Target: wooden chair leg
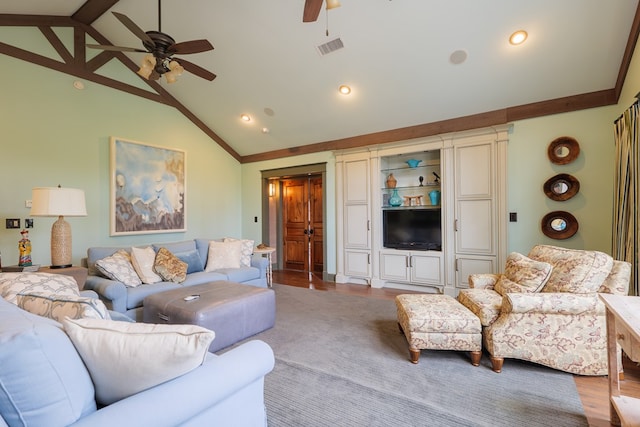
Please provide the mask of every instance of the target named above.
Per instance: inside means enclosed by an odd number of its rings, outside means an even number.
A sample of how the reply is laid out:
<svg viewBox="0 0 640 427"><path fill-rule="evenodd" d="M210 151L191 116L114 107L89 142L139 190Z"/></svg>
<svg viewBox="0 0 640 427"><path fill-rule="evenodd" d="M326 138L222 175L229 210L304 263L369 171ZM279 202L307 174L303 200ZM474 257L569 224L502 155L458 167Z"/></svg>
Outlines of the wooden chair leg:
<svg viewBox="0 0 640 427"><path fill-rule="evenodd" d="M470 352L471 356L471 362L473 366L479 366L481 358L482 352L480 351L472 351Z"/></svg>
<svg viewBox="0 0 640 427"><path fill-rule="evenodd" d="M490 358L492 365L493 371L497 373L500 373L502 369L503 361L504 363L504 358L490 356Z"/></svg>
<svg viewBox="0 0 640 427"><path fill-rule="evenodd" d="M409 348L410 355L410 359L413 364L417 364L419 360L420 354L420 350L418 349Z"/></svg>

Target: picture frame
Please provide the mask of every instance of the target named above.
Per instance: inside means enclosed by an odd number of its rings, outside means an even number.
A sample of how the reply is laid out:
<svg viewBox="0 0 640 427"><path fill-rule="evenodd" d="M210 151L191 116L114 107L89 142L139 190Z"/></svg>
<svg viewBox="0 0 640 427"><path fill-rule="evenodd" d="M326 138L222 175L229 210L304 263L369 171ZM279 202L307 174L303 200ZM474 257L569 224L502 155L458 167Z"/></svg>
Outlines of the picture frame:
<svg viewBox="0 0 640 427"><path fill-rule="evenodd" d="M159 146L112 136L110 140L110 236L159 233L187 232L186 202L186 151Z"/></svg>

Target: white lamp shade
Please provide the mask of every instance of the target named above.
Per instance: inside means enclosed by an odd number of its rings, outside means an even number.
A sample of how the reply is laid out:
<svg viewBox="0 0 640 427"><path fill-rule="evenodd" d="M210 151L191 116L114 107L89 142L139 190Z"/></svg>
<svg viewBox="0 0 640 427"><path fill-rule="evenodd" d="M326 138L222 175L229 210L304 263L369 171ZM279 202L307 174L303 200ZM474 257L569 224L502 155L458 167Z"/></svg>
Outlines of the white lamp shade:
<svg viewBox="0 0 640 427"><path fill-rule="evenodd" d="M79 189L54 187L40 187L32 189L32 204L30 216L53 216L87 216L84 191Z"/></svg>

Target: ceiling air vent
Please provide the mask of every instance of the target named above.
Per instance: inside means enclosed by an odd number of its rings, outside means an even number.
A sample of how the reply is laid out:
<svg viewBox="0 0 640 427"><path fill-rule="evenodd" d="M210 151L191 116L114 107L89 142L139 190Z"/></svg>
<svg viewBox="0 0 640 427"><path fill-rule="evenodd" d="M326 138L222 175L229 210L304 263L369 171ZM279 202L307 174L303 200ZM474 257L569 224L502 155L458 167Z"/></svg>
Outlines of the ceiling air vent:
<svg viewBox="0 0 640 427"><path fill-rule="evenodd" d="M337 38L326 43L325 43L318 46L317 47L318 52L323 56L340 49L344 47L344 45L341 39Z"/></svg>

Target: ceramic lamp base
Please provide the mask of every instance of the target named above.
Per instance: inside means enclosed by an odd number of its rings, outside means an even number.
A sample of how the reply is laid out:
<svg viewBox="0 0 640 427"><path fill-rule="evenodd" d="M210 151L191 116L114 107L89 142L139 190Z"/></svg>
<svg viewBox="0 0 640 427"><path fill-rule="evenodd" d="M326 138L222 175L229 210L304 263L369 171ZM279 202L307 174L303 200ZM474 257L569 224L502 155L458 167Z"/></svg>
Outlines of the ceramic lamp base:
<svg viewBox="0 0 640 427"><path fill-rule="evenodd" d="M52 225L51 234L51 268L65 268L72 265L72 237L70 224L64 220L63 216L59 216L58 220Z"/></svg>

